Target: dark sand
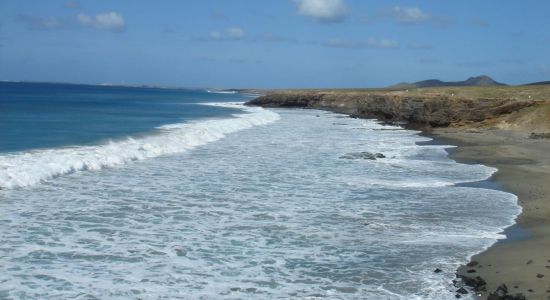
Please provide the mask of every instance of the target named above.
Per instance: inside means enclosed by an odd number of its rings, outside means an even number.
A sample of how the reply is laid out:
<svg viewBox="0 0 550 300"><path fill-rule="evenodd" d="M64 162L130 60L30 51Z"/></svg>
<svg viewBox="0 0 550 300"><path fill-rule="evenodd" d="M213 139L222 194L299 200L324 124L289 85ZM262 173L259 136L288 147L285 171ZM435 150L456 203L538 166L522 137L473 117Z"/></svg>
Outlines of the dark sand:
<svg viewBox="0 0 550 300"><path fill-rule="evenodd" d="M451 150L451 157L459 162L468 163L479 163L498 168L492 179L502 184L503 189L518 196L523 211L517 220L517 224L506 230L508 238L495 244L487 250L473 257L471 261L477 261L480 265L473 267L462 266L457 273L468 276L480 276L487 281L487 293L481 294L483 300L501 284L506 284L510 294L522 293L529 299L550 299L550 139L529 139L528 133L494 129L469 130L464 128L443 128L432 131L433 135L459 147ZM475 273L465 272L473 269Z"/></svg>

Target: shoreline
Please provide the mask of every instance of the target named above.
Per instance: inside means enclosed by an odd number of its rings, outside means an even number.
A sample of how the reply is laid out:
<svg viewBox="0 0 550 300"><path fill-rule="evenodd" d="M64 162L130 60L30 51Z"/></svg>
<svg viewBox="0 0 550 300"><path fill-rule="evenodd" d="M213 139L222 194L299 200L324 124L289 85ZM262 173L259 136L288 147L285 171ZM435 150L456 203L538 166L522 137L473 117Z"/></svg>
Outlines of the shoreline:
<svg viewBox="0 0 550 300"><path fill-rule="evenodd" d="M467 294L475 293L479 299L550 299L550 87L505 87L500 88L470 87L466 88L433 88L402 91L383 90L288 90L269 93L246 103L266 107L305 108L326 110L359 118L370 118L421 131L421 135L432 137L435 142L458 146L447 150L450 158L460 163L481 164L498 169L488 180L497 182L499 189L516 195L522 211L515 219L515 224L503 230L507 238L496 242L485 250L471 257L471 261L456 270L457 280L453 281L458 289L464 285L471 288ZM525 94L538 95L532 99L526 101Z"/></svg>
<svg viewBox="0 0 550 300"><path fill-rule="evenodd" d="M490 294L500 290L500 297L505 294L515 296L520 294L529 299L550 299L550 200L550 143L546 140L533 140L521 133L488 129L469 131L462 128L438 128L426 134L431 137L458 146L449 150L449 157L460 163L478 163L498 169L489 180L494 180L507 192L515 194L518 198L518 204L523 210L515 220L515 224L505 229L506 239L500 240L484 251L473 256L469 264L461 266L457 271L457 275L469 278L481 277L486 283L485 287L480 286L477 291L480 299L486 299ZM503 293L505 284L507 293ZM510 299L522 299L519 297Z"/></svg>

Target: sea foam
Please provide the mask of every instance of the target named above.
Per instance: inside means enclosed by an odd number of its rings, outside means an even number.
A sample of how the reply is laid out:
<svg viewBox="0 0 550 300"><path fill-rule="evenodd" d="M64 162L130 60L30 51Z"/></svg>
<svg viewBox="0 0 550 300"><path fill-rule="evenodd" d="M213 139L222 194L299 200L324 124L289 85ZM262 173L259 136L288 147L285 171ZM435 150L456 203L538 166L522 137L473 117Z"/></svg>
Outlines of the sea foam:
<svg viewBox="0 0 550 300"><path fill-rule="evenodd" d="M14 153L0 156L0 189L31 186L60 175L86 170L94 170L121 165L134 161L166 155L184 152L194 148L220 139L229 134L255 126L268 124L279 119L279 115L274 112L257 107L247 107L239 103L209 103L208 105L242 109L244 113L233 115L233 118L221 119L214 119L185 123L171 124L159 127L159 133L140 138L129 138L119 141L112 141L102 145L60 148Z"/></svg>
<svg viewBox="0 0 550 300"><path fill-rule="evenodd" d="M29 299L323 299L456 299L452 283L458 266L502 237L502 229L512 224L520 209L515 196L501 191L451 184L487 179L494 170L480 165L458 164L449 158L444 145L417 145L428 140L411 131L385 126L372 121L346 118L323 111L274 109L281 121L233 134L229 137L177 155L167 155L97 172L78 172L35 187L2 191L0 205L0 298ZM384 153L387 158L372 160L339 159L345 153L365 152ZM167 136L199 125L173 124L159 129ZM253 109L248 113L263 120L265 111ZM444 272L434 274L435 267ZM473 294L462 299L473 299Z"/></svg>

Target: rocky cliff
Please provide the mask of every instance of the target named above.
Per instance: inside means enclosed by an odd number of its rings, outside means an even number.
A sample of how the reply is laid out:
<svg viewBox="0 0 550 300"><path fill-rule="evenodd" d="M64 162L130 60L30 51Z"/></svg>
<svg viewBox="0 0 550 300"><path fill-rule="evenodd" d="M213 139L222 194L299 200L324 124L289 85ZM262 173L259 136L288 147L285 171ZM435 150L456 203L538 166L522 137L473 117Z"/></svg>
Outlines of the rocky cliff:
<svg viewBox="0 0 550 300"><path fill-rule="evenodd" d="M505 93L497 95L493 93L472 92L456 90L427 90L403 91L363 90L358 91L350 90L336 90L284 91L269 93L251 101L247 104L269 107L294 107L322 109L349 114L356 117L375 118L390 122L405 122L414 126L440 127L465 125L470 124L494 124L501 121L505 121L512 116L516 119L521 119L516 113L525 112L527 108L531 108L550 105L550 88L547 94L533 96L525 94Z"/></svg>

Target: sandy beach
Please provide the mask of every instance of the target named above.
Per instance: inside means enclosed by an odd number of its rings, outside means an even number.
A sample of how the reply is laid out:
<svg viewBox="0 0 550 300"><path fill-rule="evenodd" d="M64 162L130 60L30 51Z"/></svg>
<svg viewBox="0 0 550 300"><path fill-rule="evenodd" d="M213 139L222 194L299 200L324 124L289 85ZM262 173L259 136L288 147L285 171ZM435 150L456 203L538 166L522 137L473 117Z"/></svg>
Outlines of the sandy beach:
<svg viewBox="0 0 550 300"><path fill-rule="evenodd" d="M451 150L451 157L459 162L468 163L479 163L498 168L492 179L502 184L504 189L518 196L518 201L524 210L517 220L519 235L513 231L507 233L507 239L492 246L488 250L473 257L471 267L464 266L458 270L458 274L470 277L481 276L487 283L486 292L482 292L480 298L484 299L504 283L510 295L521 293L528 299L550 299L550 139L531 139L526 132L507 131L495 129L467 130L463 128L440 128L431 132L435 136L441 138L458 147Z"/></svg>

